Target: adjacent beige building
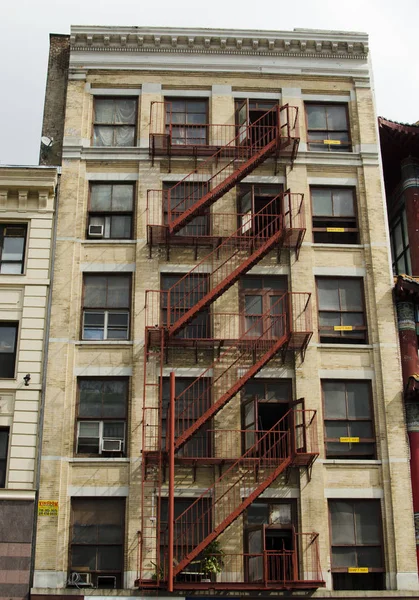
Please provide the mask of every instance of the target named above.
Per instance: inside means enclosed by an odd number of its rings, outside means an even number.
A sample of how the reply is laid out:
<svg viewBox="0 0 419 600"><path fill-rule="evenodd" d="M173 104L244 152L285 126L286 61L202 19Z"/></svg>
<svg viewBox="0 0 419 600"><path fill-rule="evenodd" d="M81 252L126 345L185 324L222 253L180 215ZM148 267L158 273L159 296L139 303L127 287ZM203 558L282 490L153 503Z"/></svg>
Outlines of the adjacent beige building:
<svg viewBox="0 0 419 600"><path fill-rule="evenodd" d="M49 317L48 313L56 193L58 177L56 167L24 167L0 166L0 552L2 559L0 570L0 597L27 599L30 585L34 515L38 477L38 450L43 392L46 329Z"/></svg>
<svg viewBox="0 0 419 600"><path fill-rule="evenodd" d="M366 34L305 30L285 32L74 26L68 39L52 37L43 133L63 146L41 467L40 501L58 503L59 508L38 519L33 598L82 595L140 596L171 593L178 595L243 595L309 593L317 597L419 597L419 592L402 389L376 125ZM51 107L65 106L65 120L59 128ZM56 150L50 162L61 160Z"/></svg>

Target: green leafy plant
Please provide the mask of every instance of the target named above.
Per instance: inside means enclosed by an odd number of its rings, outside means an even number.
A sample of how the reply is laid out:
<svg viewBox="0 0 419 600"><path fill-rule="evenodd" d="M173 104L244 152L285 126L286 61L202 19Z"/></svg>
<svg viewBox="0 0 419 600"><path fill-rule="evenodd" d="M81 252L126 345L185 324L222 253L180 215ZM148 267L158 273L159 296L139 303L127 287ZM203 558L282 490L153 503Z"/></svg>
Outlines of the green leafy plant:
<svg viewBox="0 0 419 600"><path fill-rule="evenodd" d="M225 553L220 547L219 541L215 540L208 545L202 553L201 569L204 574L208 576L214 575L221 572L224 566L224 561Z"/></svg>
<svg viewBox="0 0 419 600"><path fill-rule="evenodd" d="M164 574L162 566L158 566L155 562L151 561L149 567L153 568L154 570L153 574L152 575L152 580L161 580L164 578Z"/></svg>

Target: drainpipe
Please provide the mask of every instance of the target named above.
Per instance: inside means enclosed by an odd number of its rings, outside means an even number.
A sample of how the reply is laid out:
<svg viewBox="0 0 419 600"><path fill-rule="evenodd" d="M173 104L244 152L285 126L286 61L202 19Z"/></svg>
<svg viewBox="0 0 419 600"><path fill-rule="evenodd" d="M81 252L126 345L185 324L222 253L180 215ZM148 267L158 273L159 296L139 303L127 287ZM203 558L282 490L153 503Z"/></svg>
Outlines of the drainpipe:
<svg viewBox="0 0 419 600"><path fill-rule="evenodd" d="M47 375L47 370L51 309L54 270L56 250L57 227L60 187L61 167L57 167L58 180L55 190L55 210L52 234L51 245L50 280L48 295L47 309L44 340L44 353L42 365L42 375L41 400L39 410L37 437L36 461L34 477L35 496L34 517L31 550L30 589L33 587L36 540L36 535L38 518L38 509L41 463L42 446L43 436L43 427L45 403L45 395Z"/></svg>

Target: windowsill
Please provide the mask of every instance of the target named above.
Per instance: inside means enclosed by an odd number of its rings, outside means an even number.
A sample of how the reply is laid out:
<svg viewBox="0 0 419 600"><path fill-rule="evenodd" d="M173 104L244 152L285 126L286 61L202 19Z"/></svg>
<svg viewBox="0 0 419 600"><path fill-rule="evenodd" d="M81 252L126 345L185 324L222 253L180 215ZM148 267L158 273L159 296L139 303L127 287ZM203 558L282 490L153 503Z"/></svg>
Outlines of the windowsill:
<svg viewBox="0 0 419 600"><path fill-rule="evenodd" d="M133 244L137 243L137 240L131 239L122 238L120 239L93 239L87 238L81 241L84 243L89 244Z"/></svg>
<svg viewBox="0 0 419 600"><path fill-rule="evenodd" d="M92 346L98 345L99 346L110 345L114 346L114 345L118 346L123 345L132 346L134 341L130 340L79 340L75 342L75 345L85 346L83 345Z"/></svg>
<svg viewBox="0 0 419 600"><path fill-rule="evenodd" d="M356 344L326 343L316 343L310 345L318 347L322 349L350 349L369 350L373 349L373 346L369 344Z"/></svg>
<svg viewBox="0 0 419 600"><path fill-rule="evenodd" d="M323 464L328 466L337 465L342 466L340 465L359 466L366 466L364 465L374 466L381 465L383 461L376 459L323 459Z"/></svg>
<svg viewBox="0 0 419 600"><path fill-rule="evenodd" d="M129 463L131 458L125 457L95 457L91 457L74 457L69 459L68 462L73 463L82 463L95 462L93 463L102 462L116 462Z"/></svg>
<svg viewBox="0 0 419 600"><path fill-rule="evenodd" d="M361 244L349 244L323 243L319 243L311 242L311 243L314 248L323 249L327 249L334 248L343 250L348 249L354 249L361 250L365 247Z"/></svg>

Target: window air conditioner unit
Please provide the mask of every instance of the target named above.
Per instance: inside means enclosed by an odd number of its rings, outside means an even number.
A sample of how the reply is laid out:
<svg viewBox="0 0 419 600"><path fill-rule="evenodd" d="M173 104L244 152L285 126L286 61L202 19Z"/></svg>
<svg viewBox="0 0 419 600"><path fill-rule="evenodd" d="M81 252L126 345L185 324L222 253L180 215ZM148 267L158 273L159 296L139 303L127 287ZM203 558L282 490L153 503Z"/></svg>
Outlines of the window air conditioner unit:
<svg viewBox="0 0 419 600"><path fill-rule="evenodd" d="M68 586L81 587L93 587L90 573L71 572L68 581Z"/></svg>
<svg viewBox="0 0 419 600"><path fill-rule="evenodd" d="M88 233L90 237L97 237L102 238L104 234L104 226L102 225L89 225L88 229Z"/></svg>
<svg viewBox="0 0 419 600"><path fill-rule="evenodd" d="M105 452L122 452L123 446L123 440L119 439L104 438L103 440L102 438L102 451Z"/></svg>

